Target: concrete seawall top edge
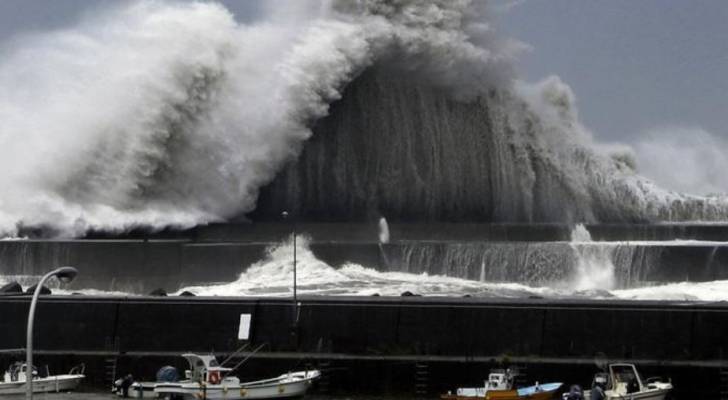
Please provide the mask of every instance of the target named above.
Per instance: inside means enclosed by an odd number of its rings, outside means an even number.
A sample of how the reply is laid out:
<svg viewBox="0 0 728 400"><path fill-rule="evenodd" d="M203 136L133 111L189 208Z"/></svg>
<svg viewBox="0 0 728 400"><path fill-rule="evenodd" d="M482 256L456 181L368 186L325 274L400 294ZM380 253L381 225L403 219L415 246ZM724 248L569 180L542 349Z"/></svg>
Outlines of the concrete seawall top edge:
<svg viewBox="0 0 728 400"><path fill-rule="evenodd" d="M444 297L423 297L415 296L409 297L387 296L366 297L362 296L299 296L298 301L301 306L327 305L332 306L375 306L390 307L394 306L437 307L513 308L574 309L600 309L674 311L707 311L728 312L728 302L670 301L636 300L560 299L522 298L517 299L507 298L466 298ZM45 295L40 297L41 302L76 303L142 303L157 304L161 303L178 304L260 304L285 306L292 304L291 298L279 297L239 297L207 296L187 297L169 296L165 297L153 296L111 296L89 295ZM0 302L28 302L31 296L25 294L21 295L9 294L0 296Z"/></svg>

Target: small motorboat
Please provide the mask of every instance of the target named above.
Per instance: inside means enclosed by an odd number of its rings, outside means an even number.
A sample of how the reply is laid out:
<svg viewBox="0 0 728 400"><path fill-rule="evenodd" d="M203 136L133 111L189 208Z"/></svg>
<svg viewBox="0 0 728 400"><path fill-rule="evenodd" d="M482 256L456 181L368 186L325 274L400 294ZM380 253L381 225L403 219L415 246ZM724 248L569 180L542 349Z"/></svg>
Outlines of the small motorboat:
<svg viewBox="0 0 728 400"><path fill-rule="evenodd" d="M509 369L505 370L500 369L491 371L483 387L471 388L458 388L455 394L449 393L442 395L440 399L447 400L467 400L482 399L489 400L493 399L502 400L519 400L523 399L536 400L544 400L551 399L555 393L563 384L559 382L542 384L537 383L531 386L519 388L515 388L515 377L519 374Z"/></svg>
<svg viewBox="0 0 728 400"><path fill-rule="evenodd" d="M650 378L643 380L636 368L634 364L610 364L608 367L609 373L600 372L596 374L593 380L591 390L584 391L582 396L578 393L566 393L562 396L564 400L578 399L591 400L619 400L623 399L644 400L664 400L673 388L672 383L663 381L659 378Z"/></svg>
<svg viewBox="0 0 728 400"><path fill-rule="evenodd" d="M320 377L321 373L317 370L290 372L273 378L248 382L240 382L239 378L229 375L234 369L220 366L216 359L213 355L200 355L190 353L181 355L189 362L190 369L185 372L185 380L175 381L135 382L129 386L129 398L164 398L187 399L224 399L228 400L245 399L277 399L304 396L314 380ZM121 379L114 390L121 395Z"/></svg>
<svg viewBox="0 0 728 400"><path fill-rule="evenodd" d="M82 364L71 369L68 374L58 375L51 375L47 373L47 367L45 376L40 376L36 367L33 367L31 372L33 387L33 393L60 392L67 392L76 389L80 383L85 377L84 372L85 366ZM4 374L2 383L0 381L0 396L12 394L24 394L26 391L27 367L25 363L17 362L11 364Z"/></svg>

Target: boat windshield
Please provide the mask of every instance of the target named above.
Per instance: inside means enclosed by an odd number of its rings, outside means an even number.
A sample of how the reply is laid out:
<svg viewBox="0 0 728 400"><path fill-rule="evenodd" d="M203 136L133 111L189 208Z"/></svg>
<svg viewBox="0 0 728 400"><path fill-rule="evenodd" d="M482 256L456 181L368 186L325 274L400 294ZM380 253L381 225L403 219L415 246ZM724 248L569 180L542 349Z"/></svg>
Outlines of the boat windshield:
<svg viewBox="0 0 728 400"><path fill-rule="evenodd" d="M629 384L633 384L642 381L637 371L633 366L629 365L617 365L612 367L612 371L614 382L617 386L621 383Z"/></svg>
<svg viewBox="0 0 728 400"><path fill-rule="evenodd" d="M210 360L209 366L211 367L215 367L219 366L219 365L216 359L211 359L213 360Z"/></svg>

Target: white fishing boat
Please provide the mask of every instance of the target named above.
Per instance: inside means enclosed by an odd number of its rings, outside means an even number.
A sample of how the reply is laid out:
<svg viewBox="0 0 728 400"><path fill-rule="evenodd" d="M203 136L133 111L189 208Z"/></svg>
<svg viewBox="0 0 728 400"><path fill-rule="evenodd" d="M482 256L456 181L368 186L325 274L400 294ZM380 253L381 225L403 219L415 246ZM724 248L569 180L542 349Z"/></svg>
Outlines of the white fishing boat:
<svg viewBox="0 0 728 400"><path fill-rule="evenodd" d="M583 399L588 400L620 400L624 399L637 400L664 400L673 388L671 382L665 382L658 378L643 379L633 364L610 364L608 368L609 372L596 374L592 386L592 390L584 391L583 395ZM565 400L573 398L567 392L563 397ZM599 389L595 388L599 385Z"/></svg>
<svg viewBox="0 0 728 400"><path fill-rule="evenodd" d="M33 386L33 393L56 392L67 392L76 389L80 383L85 377L83 364L73 368L68 374L56 375L39 376L37 369L34 366L31 373ZM4 374L2 382L0 382L0 396L12 394L22 394L26 393L26 385L27 369L25 363L16 362L11 365Z"/></svg>
<svg viewBox="0 0 728 400"><path fill-rule="evenodd" d="M274 378L247 382L240 382L239 378L229 375L234 369L220 366L215 357L211 355L199 355L190 353L181 355L189 362L190 369L185 371L186 379L176 382L134 382L129 388L129 398L162 398L166 397L188 399L224 399L228 400L245 399L278 399L304 396L314 380L320 377L320 371L313 370L290 372Z"/></svg>
<svg viewBox="0 0 728 400"><path fill-rule="evenodd" d="M517 371L497 369L490 372L489 376L482 387L470 388L458 388L455 394L449 392L440 396L441 400L519 400L523 399L534 400L546 400L551 399L558 389L562 386L562 382L557 382L542 384L536 383L535 385L516 388L515 382L515 378L519 375Z"/></svg>

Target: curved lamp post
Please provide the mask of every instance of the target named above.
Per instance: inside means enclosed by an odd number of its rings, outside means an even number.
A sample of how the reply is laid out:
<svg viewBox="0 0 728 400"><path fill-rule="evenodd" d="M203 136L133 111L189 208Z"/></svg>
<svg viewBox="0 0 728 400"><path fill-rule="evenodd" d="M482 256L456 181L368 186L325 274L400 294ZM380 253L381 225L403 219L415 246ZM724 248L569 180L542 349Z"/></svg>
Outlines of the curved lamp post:
<svg viewBox="0 0 728 400"><path fill-rule="evenodd" d="M33 362L32 358L33 348L33 332L34 316L37 302L44 283L51 277L56 276L61 282L66 283L70 282L74 279L78 272L75 268L66 266L53 270L42 277L35 289L32 299L28 316L27 326L26 363L26 399L32 399L33 395L32 385L33 369Z"/></svg>

